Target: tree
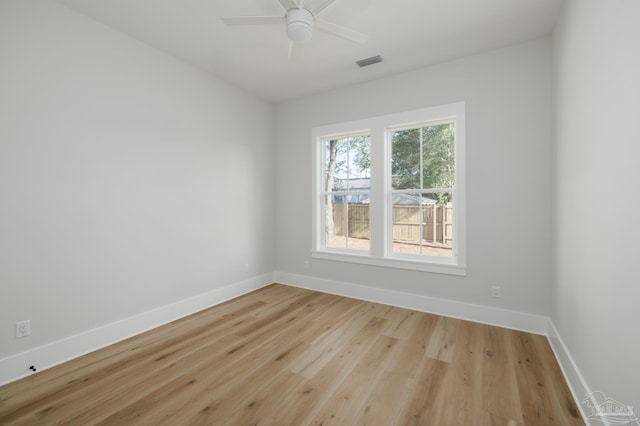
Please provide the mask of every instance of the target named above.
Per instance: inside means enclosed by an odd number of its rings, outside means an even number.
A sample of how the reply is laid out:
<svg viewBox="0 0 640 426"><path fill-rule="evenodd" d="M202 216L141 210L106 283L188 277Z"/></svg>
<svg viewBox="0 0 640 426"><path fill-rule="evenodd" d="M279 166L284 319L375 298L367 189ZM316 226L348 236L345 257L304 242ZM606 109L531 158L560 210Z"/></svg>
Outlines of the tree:
<svg viewBox="0 0 640 426"><path fill-rule="evenodd" d="M333 207L333 203L331 191L333 190L336 167L337 150L338 140L329 140L329 155L327 167L326 182L325 190L327 194L325 197L325 219L326 229L325 227L326 236L325 241L329 241L334 234Z"/></svg>
<svg viewBox="0 0 640 426"><path fill-rule="evenodd" d="M368 178L370 176L371 160L370 158L371 154L370 136L357 136L355 137L347 138L344 143L344 148L351 151L353 154L353 161L358 169L358 174L365 172Z"/></svg>
<svg viewBox="0 0 640 426"><path fill-rule="evenodd" d="M454 125L450 123L392 132L392 183L394 189L420 189L453 187L454 183ZM444 203L448 202L448 194L438 194L437 196L440 202Z"/></svg>

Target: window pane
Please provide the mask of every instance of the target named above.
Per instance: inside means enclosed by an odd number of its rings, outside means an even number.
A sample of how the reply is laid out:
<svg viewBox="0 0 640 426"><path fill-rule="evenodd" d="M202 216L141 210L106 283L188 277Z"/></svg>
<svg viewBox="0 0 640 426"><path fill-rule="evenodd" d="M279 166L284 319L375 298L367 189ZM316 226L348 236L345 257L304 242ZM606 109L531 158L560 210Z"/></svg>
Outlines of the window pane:
<svg viewBox="0 0 640 426"><path fill-rule="evenodd" d="M327 195L325 198L325 245L329 248L335 248L361 250L370 250L370 221L369 204L360 202L359 196L351 195Z"/></svg>
<svg viewBox="0 0 640 426"><path fill-rule="evenodd" d="M393 252L397 253L427 256L452 256L453 240L453 210L452 193L403 194L393 194L393 205L392 209L393 223Z"/></svg>
<svg viewBox="0 0 640 426"><path fill-rule="evenodd" d="M370 190L370 160L371 140L369 135L333 139L324 141L324 191Z"/></svg>
<svg viewBox="0 0 640 426"><path fill-rule="evenodd" d="M392 189L404 189L421 188L420 183L420 129L411 129L407 130L395 131L391 133L392 149Z"/></svg>
<svg viewBox="0 0 640 426"><path fill-rule="evenodd" d="M454 185L454 127L453 123L431 126L422 128L423 140L423 186L420 188L452 188Z"/></svg>
<svg viewBox="0 0 640 426"><path fill-rule="evenodd" d="M412 189L449 188L454 186L454 136L455 128L453 122L439 125L427 126L418 128L391 132L392 150L392 189Z"/></svg>

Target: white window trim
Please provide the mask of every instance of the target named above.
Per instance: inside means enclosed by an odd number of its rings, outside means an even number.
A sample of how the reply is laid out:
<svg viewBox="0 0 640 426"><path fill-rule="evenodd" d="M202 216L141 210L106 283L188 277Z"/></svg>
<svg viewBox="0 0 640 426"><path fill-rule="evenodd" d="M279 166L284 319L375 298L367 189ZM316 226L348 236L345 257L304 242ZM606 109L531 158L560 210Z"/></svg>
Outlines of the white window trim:
<svg viewBox="0 0 640 426"><path fill-rule="evenodd" d="M466 275L466 182L465 145L466 139L465 102L458 102L445 105L313 128L312 133L313 150L312 155L313 192L312 197L312 257L319 259L454 275ZM400 257L390 252L389 229L385 224L391 213L390 208L382 208L377 204L382 200L390 199L390 143L386 140L389 130L410 127L414 124L428 123L452 119L456 119L455 144L455 208L453 212L453 225L454 251L452 257L418 256L414 259L404 256ZM322 248L322 233L325 228L322 194L323 157L321 140L332 137L367 133L371 135L371 205L370 214L371 244L370 251L345 250Z"/></svg>

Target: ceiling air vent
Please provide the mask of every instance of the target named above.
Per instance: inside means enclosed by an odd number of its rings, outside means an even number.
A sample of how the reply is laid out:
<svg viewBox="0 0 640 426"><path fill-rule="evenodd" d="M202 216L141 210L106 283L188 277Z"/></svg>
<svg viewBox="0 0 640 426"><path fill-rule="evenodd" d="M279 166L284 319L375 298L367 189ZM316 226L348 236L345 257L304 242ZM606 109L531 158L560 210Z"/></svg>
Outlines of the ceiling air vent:
<svg viewBox="0 0 640 426"><path fill-rule="evenodd" d="M360 60L356 61L356 63L359 67L363 67L371 65L377 63L382 62L382 58L378 55L379 56L375 56Z"/></svg>

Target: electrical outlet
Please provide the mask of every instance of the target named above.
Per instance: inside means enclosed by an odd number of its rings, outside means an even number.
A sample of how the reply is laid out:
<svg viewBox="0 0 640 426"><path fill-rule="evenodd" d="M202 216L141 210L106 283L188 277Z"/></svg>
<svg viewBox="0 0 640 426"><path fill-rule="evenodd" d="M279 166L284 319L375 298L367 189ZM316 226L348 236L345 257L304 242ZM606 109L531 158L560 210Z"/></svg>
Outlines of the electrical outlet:
<svg viewBox="0 0 640 426"><path fill-rule="evenodd" d="M247 273L249 272L249 265L250 264L246 263L244 265L244 272Z"/></svg>
<svg viewBox="0 0 640 426"><path fill-rule="evenodd" d="M306 269L308 269L310 266L310 264L308 260L305 260L303 263L303 267Z"/></svg>
<svg viewBox="0 0 640 426"><path fill-rule="evenodd" d="M30 335L31 333L30 320L26 320L24 321L17 322L15 323L16 327L16 338L22 338Z"/></svg>
<svg viewBox="0 0 640 426"><path fill-rule="evenodd" d="M492 286L491 289L491 297L496 298L500 298L501 296L501 287L499 286Z"/></svg>

